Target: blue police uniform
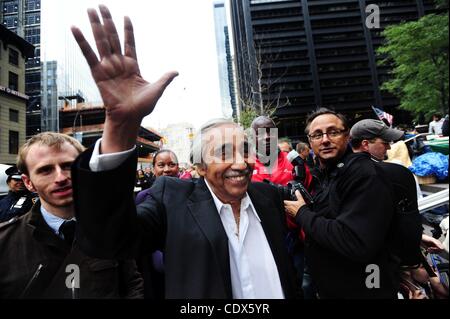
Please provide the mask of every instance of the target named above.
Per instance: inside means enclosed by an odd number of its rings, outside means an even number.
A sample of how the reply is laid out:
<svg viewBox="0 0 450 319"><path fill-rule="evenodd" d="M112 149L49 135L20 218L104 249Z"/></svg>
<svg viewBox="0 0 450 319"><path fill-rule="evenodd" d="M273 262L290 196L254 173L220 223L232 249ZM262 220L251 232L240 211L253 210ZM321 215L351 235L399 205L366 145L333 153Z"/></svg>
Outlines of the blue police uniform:
<svg viewBox="0 0 450 319"><path fill-rule="evenodd" d="M16 216L20 216L26 213L30 210L34 203L37 198L37 196L27 190L23 190L25 191L15 192L9 191L8 195L1 200L0 201L0 223L8 220Z"/></svg>

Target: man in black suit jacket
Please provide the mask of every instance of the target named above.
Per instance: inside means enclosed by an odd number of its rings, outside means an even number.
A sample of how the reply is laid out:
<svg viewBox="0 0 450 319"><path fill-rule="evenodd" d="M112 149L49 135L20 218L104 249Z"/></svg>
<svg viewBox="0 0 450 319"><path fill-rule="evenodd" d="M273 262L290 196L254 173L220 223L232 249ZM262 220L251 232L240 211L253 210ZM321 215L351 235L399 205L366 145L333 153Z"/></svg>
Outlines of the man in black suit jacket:
<svg viewBox="0 0 450 319"><path fill-rule="evenodd" d="M122 55L117 33L109 11L105 6L100 6L103 25L94 9L88 11L100 57L100 61L78 28L73 27L72 31L88 62L105 104L106 116L102 140L97 142L93 149L79 157L73 168L77 217L84 239L79 244L87 254L99 257L111 256L125 258L156 249L165 250L166 298L296 298L295 280L288 256L283 243L285 231L283 206L277 190L265 184L250 184L253 165L243 130L234 123L222 120L210 123L203 127L194 144L193 157L202 177L197 183L170 178L161 178L156 181L150 198L135 209L132 194L136 161L135 142L141 119L152 111L162 93L177 74L171 71L153 84L148 83L140 76L135 51L133 31L130 20L125 17L125 51Z"/></svg>

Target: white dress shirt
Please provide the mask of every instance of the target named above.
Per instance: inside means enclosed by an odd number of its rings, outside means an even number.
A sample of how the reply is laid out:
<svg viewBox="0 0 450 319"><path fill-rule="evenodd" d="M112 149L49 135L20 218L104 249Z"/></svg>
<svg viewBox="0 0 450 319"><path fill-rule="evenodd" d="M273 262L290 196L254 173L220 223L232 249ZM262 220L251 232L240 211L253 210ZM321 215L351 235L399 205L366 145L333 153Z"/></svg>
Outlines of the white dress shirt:
<svg viewBox="0 0 450 319"><path fill-rule="evenodd" d="M207 186L211 194L228 238L232 291L234 299L284 299L284 296L277 267L262 226L261 221L248 194L241 201L239 233L237 230L237 225L230 205L222 203L212 191L207 181L205 180ZM89 164L92 171L100 171L113 169L125 161L134 149L119 153L100 155L99 149L101 140L98 140L95 145L93 153Z"/></svg>
<svg viewBox="0 0 450 319"><path fill-rule="evenodd" d="M284 299L284 296L279 276L278 270L262 226L261 221L248 194L241 200L239 230L238 231L231 205L222 203L212 191L206 179L205 180L206 184L211 194L228 238L228 242L230 258L230 267L233 299Z"/></svg>
<svg viewBox="0 0 450 319"><path fill-rule="evenodd" d="M59 217L49 212L41 205L40 210L43 217L43 218L53 232L58 236L63 239L64 239L64 235L60 232L60 228L63 223L68 220ZM75 220L77 219L73 218L69 220Z"/></svg>

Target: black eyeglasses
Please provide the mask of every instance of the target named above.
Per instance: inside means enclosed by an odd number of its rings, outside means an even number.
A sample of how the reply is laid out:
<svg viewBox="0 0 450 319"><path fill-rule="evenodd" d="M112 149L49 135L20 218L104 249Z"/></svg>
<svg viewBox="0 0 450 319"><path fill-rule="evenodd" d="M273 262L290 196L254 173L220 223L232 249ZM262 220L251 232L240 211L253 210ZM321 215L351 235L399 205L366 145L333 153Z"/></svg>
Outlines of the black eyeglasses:
<svg viewBox="0 0 450 319"><path fill-rule="evenodd" d="M348 131L345 129L341 130L330 130L326 132L316 132L309 135L308 136L311 141L318 141L322 140L323 136L326 135L327 135L329 139L335 139L343 135L343 134Z"/></svg>

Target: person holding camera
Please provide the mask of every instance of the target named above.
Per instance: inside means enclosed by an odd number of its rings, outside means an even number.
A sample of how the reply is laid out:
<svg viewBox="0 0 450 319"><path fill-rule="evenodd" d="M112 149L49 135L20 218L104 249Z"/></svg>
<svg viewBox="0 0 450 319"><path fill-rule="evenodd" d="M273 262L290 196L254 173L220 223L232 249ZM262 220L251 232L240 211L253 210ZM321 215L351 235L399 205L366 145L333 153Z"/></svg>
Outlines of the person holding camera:
<svg viewBox="0 0 450 319"><path fill-rule="evenodd" d="M387 178L378 172L368 153L353 153L349 147L349 127L344 116L328 109L322 108L310 115L307 121L306 131L312 148L320 162L321 182L314 197L314 204L307 205L298 191L296 201L285 201L285 209L305 231L306 236L305 251L306 261L309 268L320 298L346 298L350 299L361 298L396 298L399 284L387 247L388 243L386 239L394 213L393 196L391 186Z"/></svg>

